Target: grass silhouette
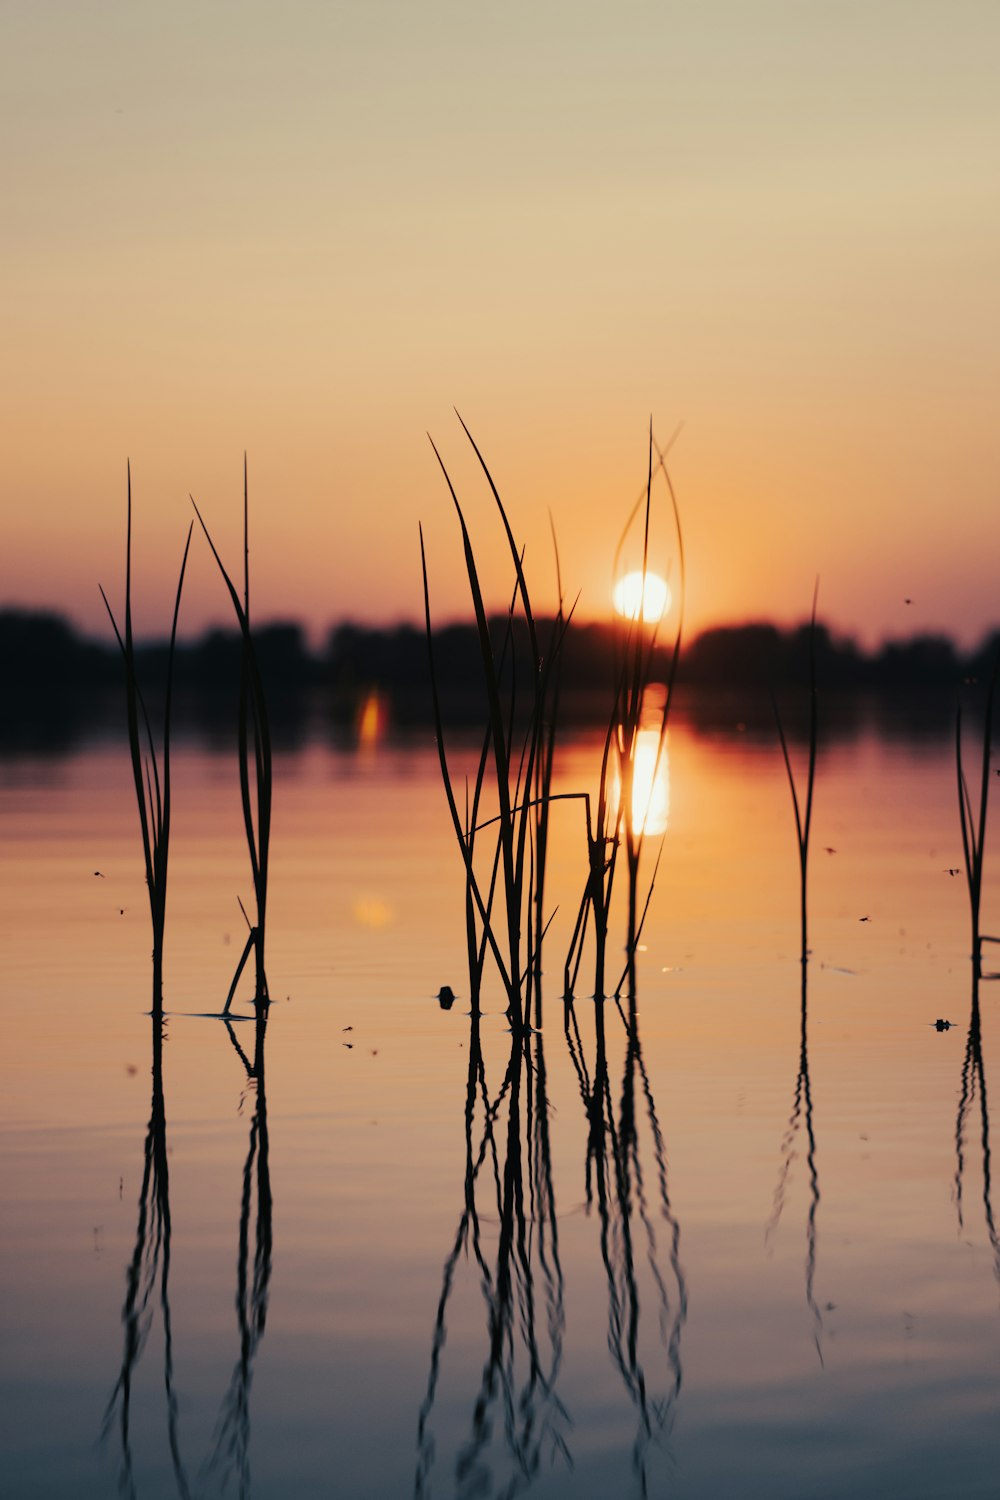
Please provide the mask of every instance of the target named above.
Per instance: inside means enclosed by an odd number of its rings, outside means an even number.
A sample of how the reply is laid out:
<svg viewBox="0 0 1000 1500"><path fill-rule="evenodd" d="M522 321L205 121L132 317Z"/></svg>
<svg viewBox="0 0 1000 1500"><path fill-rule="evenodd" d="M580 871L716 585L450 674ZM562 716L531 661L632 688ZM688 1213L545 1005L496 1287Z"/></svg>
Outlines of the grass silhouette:
<svg viewBox="0 0 1000 1500"><path fill-rule="evenodd" d="M801 960L804 965L808 960L808 925L807 894L808 864L818 740L818 706L816 676L816 618L818 591L818 578L814 590L809 631L809 686L808 755L804 796L800 802L786 734L776 700L772 693L772 705L792 800L795 820L800 874L800 936Z"/></svg>
<svg viewBox="0 0 1000 1500"><path fill-rule="evenodd" d="M973 965L977 976L981 971L981 954L983 941L996 941L982 935L980 927L980 915L989 794L993 719L997 681L1000 674L1000 647L995 655L986 695L980 757L980 783L978 805L974 810L964 767L962 735L963 719L961 698L957 704L955 722L955 748L959 806L965 869L970 908Z"/></svg>
<svg viewBox="0 0 1000 1500"><path fill-rule="evenodd" d="M569 621L561 609L544 650L537 629L521 555L493 477L467 426L458 417L490 489L515 574L512 598L499 651L493 639L482 591L474 546L462 506L438 448L431 444L448 487L461 530L465 566L475 618L486 707L484 740L472 792L465 788L465 812L461 812L447 752L434 649L427 560L422 527L420 533L425 620L430 669L433 715L441 770L452 823L466 872L466 920L474 1005L478 1000L486 954L492 954L504 989L512 1028L519 1032L531 1024L531 977L537 973L545 924L540 914L547 842L547 808L551 795L551 763L555 732L550 700L561 647ZM519 681L514 635L515 618L523 621L528 643L530 677L526 689ZM477 869L476 850L485 829L493 829L491 850ZM497 816L479 820L486 791Z"/></svg>
<svg viewBox="0 0 1000 1500"><path fill-rule="evenodd" d="M244 456L244 586L242 602L192 496L192 503L231 599L240 629L242 646L238 725L238 748L241 800L256 903L256 922L251 924L241 901L240 905L249 930L247 941L236 968L223 1011L228 1014L240 977L252 951L255 959L255 1007L266 1006L269 1001L265 964L265 943L273 779L271 736L266 701L250 621L247 463Z"/></svg>
<svg viewBox="0 0 1000 1500"><path fill-rule="evenodd" d="M153 963L152 1004L154 1016L163 1014L163 957L171 819L170 740L174 660L181 598L192 530L189 526L180 569L169 641L161 752L158 756L148 709L138 681L132 622L131 555L132 518L131 467L127 466L127 520L124 625L120 630L103 586L100 590L125 664L128 740L140 825L153 937Z"/></svg>

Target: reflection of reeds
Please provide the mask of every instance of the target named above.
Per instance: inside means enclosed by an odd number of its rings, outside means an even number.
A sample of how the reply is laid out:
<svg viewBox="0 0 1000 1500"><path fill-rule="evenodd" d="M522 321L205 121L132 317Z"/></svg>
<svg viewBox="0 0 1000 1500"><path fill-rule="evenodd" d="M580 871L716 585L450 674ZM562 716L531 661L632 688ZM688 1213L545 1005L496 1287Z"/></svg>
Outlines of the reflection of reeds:
<svg viewBox="0 0 1000 1500"><path fill-rule="evenodd" d="M765 1231L765 1242L770 1244L782 1216L794 1161L799 1130L804 1126L806 1137L806 1161L809 1183L809 1204L806 1223L805 1298L813 1322L814 1338L820 1363L824 1363L822 1347L823 1322L821 1312L815 1297L818 1233L818 1211L821 1197L809 1067L807 965L803 961L801 975L799 1059L792 1108L781 1144L779 1175L773 1199L771 1215Z"/></svg>
<svg viewBox="0 0 1000 1500"><path fill-rule="evenodd" d="M992 1172L989 1112L983 1054L979 988L981 980L978 963L974 961L972 967L972 990L969 1027L961 1074L960 1091L955 1132L956 1166L954 1189L959 1228L964 1229L964 1206L963 1191L966 1160L966 1136L971 1110L977 1096L979 1101L981 1154L982 1158L982 1196L986 1229L993 1257L994 1276L1000 1281L1000 1235L997 1230L992 1202Z"/></svg>
<svg viewBox="0 0 1000 1500"><path fill-rule="evenodd" d="M131 537L132 523L131 474L128 468L128 493L125 605L123 631L119 628L103 587L101 591L124 661L126 674L126 701L128 738L140 824L153 937L153 972L152 1003L154 1015L162 1014L162 981L171 809L170 742L173 671L179 610L191 535L190 526L182 559L174 607L168 654L162 742L162 774L146 704L137 680L131 609Z"/></svg>
<svg viewBox="0 0 1000 1500"><path fill-rule="evenodd" d="M238 750L242 807L256 903L256 923L248 924L248 938L232 980L223 1011L229 1011L240 977L252 951L255 957L255 1006L266 1005L269 998L265 966L265 937L273 779L271 737L266 703L250 621L247 469L244 460L244 590L242 602L193 499L194 508L230 596L241 631L242 649L238 725ZM253 785L251 789L251 766L253 771Z"/></svg>
<svg viewBox="0 0 1000 1500"><path fill-rule="evenodd" d="M959 1226L964 1227L963 1185L966 1160L966 1134L971 1110L977 1096L979 1101L984 1219L993 1257L994 1274L1000 1281L1000 1243L992 1203L992 1172L988 1102L984 1068L979 988L982 978L982 944L990 940L980 932L980 915L990 777L994 703L1000 659L998 650L987 690L982 736L979 805L974 811L963 764L962 743L962 706L960 701L956 711L956 763L964 861L970 907L972 950L971 956L972 990L969 1027L963 1063L955 1133L956 1164L954 1190Z"/></svg>
<svg viewBox="0 0 1000 1500"><path fill-rule="evenodd" d="M476 1015L472 1017L465 1111L466 1160L463 1209L453 1245L446 1260L435 1322L427 1387L418 1420L415 1496L429 1498L436 1450L432 1427L447 1332L447 1311L461 1258L471 1254L477 1266L486 1312L486 1354L472 1407L470 1430L455 1459L455 1490L461 1495L512 1496L530 1484L546 1462L560 1455L569 1461L565 1430L570 1420L555 1390L561 1365L565 1322L542 1037L529 1031L512 1038L510 1060L498 1096L490 1101ZM481 1234L479 1194L485 1195L487 1213L497 1213L499 1229L495 1258L489 1255ZM501 1112L507 1106L506 1130L500 1127Z"/></svg>
<svg viewBox="0 0 1000 1500"><path fill-rule="evenodd" d="M980 930L980 913L989 789L994 702L1000 663L1000 649L995 657L986 696L982 743L979 807L974 811L964 769L962 749L962 706L960 700L956 710L956 765L964 861L970 905L973 962L977 975L981 970L981 951L984 938Z"/></svg>
<svg viewBox="0 0 1000 1500"><path fill-rule="evenodd" d="M808 749L805 795L800 805L786 734L776 701L772 697L772 704L793 805L796 829L800 874L800 947L802 964L808 963L807 877L818 737L816 666L816 616L818 593L818 578L814 590L809 632L809 694Z"/></svg>
<svg viewBox="0 0 1000 1500"><path fill-rule="evenodd" d="M154 1015L152 1043L152 1102L144 1146L144 1164L134 1250L126 1275L126 1295L122 1313L124 1344L120 1373L105 1410L101 1437L106 1439L117 1425L120 1446L119 1493L133 1500L136 1494L130 1430L132 1387L153 1320L157 1291L162 1324L164 1351L164 1382L169 1450L177 1491L184 1500L191 1496L180 1452L178 1405L174 1386L172 1325L169 1288L171 1257L171 1224L168 1157L162 1065L163 1019Z"/></svg>
<svg viewBox="0 0 1000 1500"><path fill-rule="evenodd" d="M636 1412L638 1426L631 1459L642 1495L647 1493L649 1448L668 1437L682 1384L681 1340L687 1316L687 1283L680 1257L680 1226L670 1200L666 1148L641 1047L637 1009L632 1003L627 1014L617 1007L625 1028L626 1044L618 1118L612 1103L607 1044L602 1027L597 1028L593 1068L589 1068L572 1000L565 1006L565 1034L577 1077L588 1126L585 1172L587 1208L596 1206L600 1227L601 1256L608 1287L608 1349ZM664 1379L657 1392L650 1387L641 1348L644 1328L640 1283L643 1260L651 1277L657 1314L657 1334L664 1356ZM642 1096L653 1142L658 1210L653 1209L641 1155L637 1100ZM668 1244L665 1261L660 1250L655 1220L657 1212L667 1226Z"/></svg>
<svg viewBox="0 0 1000 1500"><path fill-rule="evenodd" d="M259 1007L256 1020L254 1056L252 1062L240 1046L232 1026L226 1022L231 1042L242 1060L255 1102L243 1175L238 1242L236 1307L239 1336L239 1352L219 1417L210 1468L223 1470L223 1486L231 1472L237 1476L241 1498L250 1496L250 1399L255 1359L265 1330L272 1265L273 1229L264 1061L267 1007Z"/></svg>
<svg viewBox="0 0 1000 1500"><path fill-rule="evenodd" d="M800 952L801 970L799 1059L792 1108L781 1144L781 1163L764 1241L769 1244L781 1220L800 1128L804 1125L806 1136L806 1156L809 1185L809 1204L806 1227L805 1300L813 1321L814 1339L820 1363L824 1363L822 1345L823 1321L814 1291L817 1259L817 1223L820 1192L809 1065L807 965L809 960L807 887L809 851L818 743L818 713L816 673L816 622L818 591L818 579L814 589L808 637L808 751L804 798L800 801L786 734L776 700L772 697L772 705L794 811L800 874Z"/></svg>
<svg viewBox="0 0 1000 1500"><path fill-rule="evenodd" d="M493 478L472 436L462 423L488 484L501 522L516 579L501 650L496 650L481 589L474 548L462 507L440 454L433 448L449 489L461 530L465 565L475 617L487 711L487 723L471 806L467 789L465 815L461 814L445 747L443 718L435 668L428 574L422 527L420 532L426 629L429 654L433 711L442 775L452 822L465 867L467 932L475 1005L487 950L492 955L504 988L512 1027L518 1032L531 1023L530 985L538 967L544 923L536 917L543 892L547 823L538 813L540 797L548 801L554 728L550 712L552 687L566 625L561 609L549 642L543 646L539 639L520 553ZM530 656L527 693L519 693L515 621L524 622ZM491 853L484 861L488 879L475 859L477 837L488 826L496 829ZM486 795L496 808L496 816L480 822L483 799ZM503 917L497 915L498 894L502 897Z"/></svg>

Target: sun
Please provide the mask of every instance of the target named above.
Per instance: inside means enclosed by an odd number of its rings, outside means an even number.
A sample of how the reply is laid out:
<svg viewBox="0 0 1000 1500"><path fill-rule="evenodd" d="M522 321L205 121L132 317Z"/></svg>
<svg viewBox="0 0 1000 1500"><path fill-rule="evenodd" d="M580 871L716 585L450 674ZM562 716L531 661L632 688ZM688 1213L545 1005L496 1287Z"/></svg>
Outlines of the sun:
<svg viewBox="0 0 1000 1500"><path fill-rule="evenodd" d="M645 623L657 623L669 609L672 597L669 585L660 575L647 571L645 575L639 570L623 576L614 586L612 597L615 612L627 619L634 620L640 615Z"/></svg>

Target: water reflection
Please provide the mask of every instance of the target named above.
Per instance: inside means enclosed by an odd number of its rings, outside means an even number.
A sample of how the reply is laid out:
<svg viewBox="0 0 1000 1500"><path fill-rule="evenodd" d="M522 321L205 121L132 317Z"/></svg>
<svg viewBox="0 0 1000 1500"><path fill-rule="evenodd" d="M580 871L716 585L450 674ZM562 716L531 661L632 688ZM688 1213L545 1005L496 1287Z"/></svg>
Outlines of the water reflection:
<svg viewBox="0 0 1000 1500"><path fill-rule="evenodd" d="M178 1403L174 1380L173 1332L170 1299L171 1239L172 1230L163 1065L165 1021L154 1017L152 1037L152 1105L144 1145L144 1164L134 1250L126 1274L126 1294L122 1312L124 1341L121 1370L105 1410L101 1434L104 1441L117 1431L119 1444L118 1493L132 1500L137 1496L132 1443L132 1397L139 1364L147 1344L158 1306L162 1330L167 1435L174 1486L181 1500L190 1500L192 1490L181 1452ZM250 1397L255 1359L265 1330L272 1265L273 1219L264 1063L268 1007L260 1006L256 1017L252 1058L243 1050L233 1026L226 1020L227 1033L247 1075L244 1097L254 1099L248 1149L243 1171L238 1239L236 1304L239 1352L216 1425L213 1450L204 1468L218 1477L224 1490L234 1476L241 1500L250 1495Z"/></svg>
<svg viewBox="0 0 1000 1500"><path fill-rule="evenodd" d="M660 725L656 724L638 729L635 736L631 764L628 771L631 800L631 826L637 834L655 837L667 832L670 808L669 747L666 738L661 742ZM616 806L622 795L622 768L620 760L613 769L612 793Z"/></svg>
<svg viewBox="0 0 1000 1500"><path fill-rule="evenodd" d="M215 1446L208 1468L219 1471L224 1489L232 1475L237 1479L241 1500L250 1495L250 1397L256 1356L265 1331L272 1266L273 1236L273 1199L271 1190L265 1076L265 1047L267 1004L257 1007L253 1060L246 1055L229 1020L225 1022L229 1038L246 1072L246 1095L254 1099L247 1154L243 1171L238 1243L236 1307L239 1351L216 1427Z"/></svg>
<svg viewBox="0 0 1000 1500"><path fill-rule="evenodd" d="M647 1495L649 1446L668 1437L682 1384L681 1342L688 1304L686 1280L680 1257L680 1226L670 1201L666 1148L641 1047L637 1007L632 995L626 1012L616 1000L615 1008L624 1028L626 1043L619 1110L615 1118L604 1024L595 1027L594 1057L590 1067L572 1000L565 1006L565 1036L576 1073L587 1125L585 1177L588 1212L596 1207L600 1228L600 1250L608 1291L608 1349L635 1410L638 1424L632 1451L632 1464L641 1495ZM642 1355L643 1313L640 1284L643 1259L651 1276L659 1340L664 1357L659 1387L650 1387ZM637 1103L640 1099L645 1108L652 1141L656 1187L650 1194L642 1161ZM659 1249L656 1216L666 1225L667 1243L665 1253Z"/></svg>
<svg viewBox="0 0 1000 1500"><path fill-rule="evenodd" d="M1000 1238L997 1231L992 1202L992 1177L989 1110L984 1065L979 991L981 979L978 951L972 961L972 983L969 1026L961 1074L955 1133L956 1164L954 1191L959 1227L964 1230L964 1180L966 1164L966 1143L973 1107L978 1097L979 1109L979 1142L982 1160L982 1195L985 1225L993 1257L993 1273L1000 1281Z"/></svg>
<svg viewBox="0 0 1000 1500"><path fill-rule="evenodd" d="M824 1364L822 1341L824 1330L822 1314L815 1296L815 1281L817 1264L818 1212L821 1199L808 1051L808 972L807 955L803 952L801 964L800 1025L798 1066L791 1110L781 1145L779 1175L773 1198L772 1211L765 1233L765 1242L770 1246L783 1213L793 1165L798 1155L797 1145L800 1130L804 1130L809 1197L806 1219L805 1300L812 1322L814 1340L820 1364Z"/></svg>
<svg viewBox="0 0 1000 1500"><path fill-rule="evenodd" d="M544 1464L561 1457L571 1463L566 1433L570 1420L556 1389L562 1361L565 1314L552 1164L544 1048L540 1033L513 1035L509 1060L499 1092L491 1099L482 1052L479 1014L472 1012L464 1120L466 1154L462 1212L444 1270L435 1320L427 1385L418 1420L415 1497L429 1497L436 1450L432 1421L440 1384L448 1314L461 1261L471 1256L478 1269L485 1316L485 1357L466 1436L454 1459L455 1490L459 1495L510 1496L529 1486ZM497 1249L491 1255L484 1242L483 1221L498 1217Z"/></svg>
<svg viewBox="0 0 1000 1500"><path fill-rule="evenodd" d="M152 1018L152 1096L150 1116L144 1144L144 1163L134 1250L126 1275L126 1295L122 1313L124 1344L120 1374L106 1408L102 1425L102 1440L117 1429L120 1447L118 1493L131 1498L136 1495L130 1425L133 1381L151 1329L158 1299L163 1335L163 1373L169 1450L177 1493L185 1500L191 1493L181 1455L178 1404L174 1385L172 1324L169 1288L171 1257L171 1223L169 1177L163 1071L165 1023L158 1014Z"/></svg>

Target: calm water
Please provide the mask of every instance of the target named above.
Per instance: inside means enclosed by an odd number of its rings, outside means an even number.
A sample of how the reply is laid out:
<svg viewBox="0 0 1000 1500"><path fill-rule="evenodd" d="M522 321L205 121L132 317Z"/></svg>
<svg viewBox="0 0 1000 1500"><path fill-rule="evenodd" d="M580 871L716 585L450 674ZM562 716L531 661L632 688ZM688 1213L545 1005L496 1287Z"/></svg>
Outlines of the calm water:
<svg viewBox="0 0 1000 1500"><path fill-rule="evenodd" d="M858 737L823 756L815 812L806 1028L802 1027L794 833L784 773L774 744L696 734L679 723L670 733L668 835L641 956L637 1031L607 1005L607 1056L597 1055L590 999L564 1018L561 968L583 876L582 822L572 803L558 810L543 1031L514 1056L498 992L488 995L479 1056L470 1043L462 883L431 743L339 751L316 745L278 759L267 964L274 1001L264 1039L249 1020L216 1020L245 934L236 898L250 893L232 759L187 746L177 753L162 1049L155 1050L149 1008L149 923L126 755L120 743L0 766L3 1210L0 1321L0 1497L353 1496L724 1497L997 1496L1000 1455L1000 1257L991 1202L988 1085L998 1044L993 987L982 984L982 1034L972 1033L968 922L950 746ZM591 780L596 747L584 737L561 754L561 787ZM987 887L983 925L1000 927L1000 889ZM445 983L460 997L449 1013L434 998Z"/></svg>

